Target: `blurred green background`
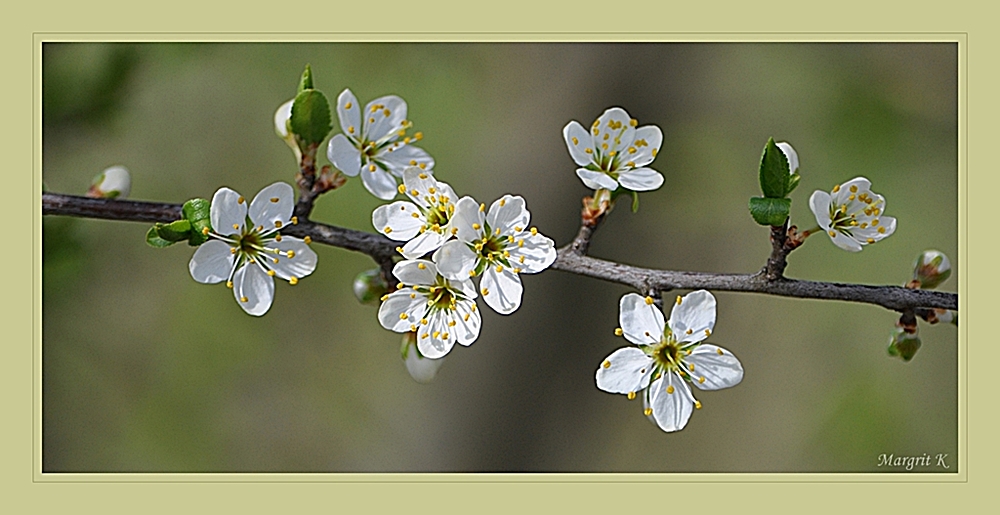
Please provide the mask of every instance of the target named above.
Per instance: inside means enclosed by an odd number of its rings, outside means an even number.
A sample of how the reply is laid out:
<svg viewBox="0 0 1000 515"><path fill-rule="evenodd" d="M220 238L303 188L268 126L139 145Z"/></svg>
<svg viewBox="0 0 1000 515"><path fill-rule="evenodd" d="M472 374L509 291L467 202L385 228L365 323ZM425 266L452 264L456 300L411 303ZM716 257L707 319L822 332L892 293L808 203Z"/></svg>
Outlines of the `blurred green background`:
<svg viewBox="0 0 1000 515"><path fill-rule="evenodd" d="M484 309L483 331L473 346L453 350L432 385L416 384L399 357L400 336L380 328L374 306L360 305L350 291L354 275L375 265L364 255L316 244L319 269L295 287L279 281L272 310L260 319L245 315L226 288L194 283L186 266L194 250L184 244L157 251L143 243L146 224L48 217L43 220L43 470L149 472L311 471L752 472L899 471L877 467L879 454L915 455L947 453L951 471L957 470L957 330L952 325L920 326L924 346L910 364L887 356L886 345L897 314L869 305L718 292L718 322L712 340L736 353L746 370L744 382L731 390L695 393L704 405L681 433L665 434L643 418L641 403L597 390L593 374L603 358L625 342L613 335L624 287L555 271L524 277L525 295L520 310L506 318ZM43 46L43 180L50 191L83 194L94 174L115 163L131 169L133 199L177 202L211 195L223 184L249 196L275 180L291 181L296 168L292 153L273 133L274 109L293 96L303 66L311 63L317 87L333 100L348 86L363 103L388 93L403 96L439 179L487 204L505 193L524 195L536 226L562 246L575 235L583 187L560 133L571 119L588 125L608 107L621 105L642 124L657 124L664 132L664 145L652 166L666 177L662 189L642 195L638 214L620 205L596 235L590 255L648 267L714 272L755 273L769 254L768 230L754 224L746 208L748 197L759 194L756 167L768 136L791 142L800 155L802 182L792 197L792 222L803 228L815 225L807 201L810 193L864 174L899 222L895 235L855 255L841 250L819 234L791 255L787 276L804 279L898 285L910 278L912 261L924 248L940 249L957 265L957 47L953 44L113 44L48 43ZM313 219L371 232L371 211L381 203L356 180L318 200ZM957 291L957 273L939 289Z"/></svg>

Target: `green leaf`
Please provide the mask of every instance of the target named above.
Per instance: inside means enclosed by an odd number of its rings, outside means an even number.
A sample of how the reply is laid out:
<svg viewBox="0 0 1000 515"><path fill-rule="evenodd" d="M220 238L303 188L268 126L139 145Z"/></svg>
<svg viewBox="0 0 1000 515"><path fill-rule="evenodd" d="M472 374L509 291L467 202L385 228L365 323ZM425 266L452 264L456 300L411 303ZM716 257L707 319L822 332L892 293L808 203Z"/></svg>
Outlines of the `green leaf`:
<svg viewBox="0 0 1000 515"><path fill-rule="evenodd" d="M154 226L159 237L170 242L176 242L188 240L191 234L191 224L186 220L178 220L168 224L156 223Z"/></svg>
<svg viewBox="0 0 1000 515"><path fill-rule="evenodd" d="M165 248L177 242L172 241L168 241L160 237L158 234L156 226L152 226L148 231L146 235L146 243L151 246L157 248Z"/></svg>
<svg viewBox="0 0 1000 515"><path fill-rule="evenodd" d="M182 210L184 219L190 223L191 231L189 245L193 246L197 246L202 244L208 240L207 236L203 234L205 228L212 230L210 222L210 201L200 198L195 198L184 203Z"/></svg>
<svg viewBox="0 0 1000 515"><path fill-rule="evenodd" d="M290 125L292 131L304 144L320 144L331 130L331 116L329 104L325 96L319 91L312 89L308 89L299 93L296 97L293 104Z"/></svg>
<svg viewBox="0 0 1000 515"><path fill-rule="evenodd" d="M797 172L792 174L789 180L786 195L791 193L798 185L802 176Z"/></svg>
<svg viewBox="0 0 1000 515"><path fill-rule="evenodd" d="M301 77L297 92L300 93L306 90L314 89L312 76L311 73L311 68L309 64L307 64Z"/></svg>
<svg viewBox="0 0 1000 515"><path fill-rule="evenodd" d="M762 155L759 171L759 178L762 191L765 197L772 198L784 198L789 191L790 171L786 156L775 144L773 138L769 138Z"/></svg>
<svg viewBox="0 0 1000 515"><path fill-rule="evenodd" d="M769 198L751 197L749 204L749 210L754 219L758 224L768 226L781 226L785 221L789 215L791 200L782 198Z"/></svg>

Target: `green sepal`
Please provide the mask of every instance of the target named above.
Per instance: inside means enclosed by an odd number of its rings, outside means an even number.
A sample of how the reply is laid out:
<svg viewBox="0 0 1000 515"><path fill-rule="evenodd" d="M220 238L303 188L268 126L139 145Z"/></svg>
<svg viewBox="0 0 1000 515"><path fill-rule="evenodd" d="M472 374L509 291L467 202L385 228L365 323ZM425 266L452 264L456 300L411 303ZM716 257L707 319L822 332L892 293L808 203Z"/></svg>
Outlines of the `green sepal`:
<svg viewBox="0 0 1000 515"><path fill-rule="evenodd" d="M636 213L638 209L639 205L639 197L638 192L634 191L630 191L633 198L631 208L633 213Z"/></svg>
<svg viewBox="0 0 1000 515"><path fill-rule="evenodd" d="M913 358L921 346L921 340L918 338L911 338L907 339L900 339L890 343L887 350L889 355L894 357L898 357L907 362Z"/></svg>
<svg viewBox="0 0 1000 515"><path fill-rule="evenodd" d="M790 176L787 189L786 196L792 192L798 185L802 176L797 172L796 172Z"/></svg>
<svg viewBox="0 0 1000 515"><path fill-rule="evenodd" d="M769 138L762 155L759 171L759 179L762 191L766 198L784 198L790 191L790 172L788 160L784 154L776 145L773 138Z"/></svg>
<svg viewBox="0 0 1000 515"><path fill-rule="evenodd" d="M200 198L194 198L185 202L182 208L184 219L190 223L191 233L189 241L189 245L194 246L198 246L206 242L208 238L203 232L206 227L211 231L212 229L210 221L210 201Z"/></svg>
<svg viewBox="0 0 1000 515"><path fill-rule="evenodd" d="M758 224L766 226L781 226L789 216L791 200L783 198L769 198L751 197L749 203L749 209L752 216Z"/></svg>
<svg viewBox="0 0 1000 515"><path fill-rule="evenodd" d="M164 248L169 246L177 242L169 241L162 238L158 235L157 227L153 226L147 231L146 238L146 243L151 246L155 248Z"/></svg>
<svg viewBox="0 0 1000 515"><path fill-rule="evenodd" d="M191 235L191 225L189 221L183 220L177 220L168 224L156 223L154 226L159 237L170 242L176 242L188 240Z"/></svg>
<svg viewBox="0 0 1000 515"><path fill-rule="evenodd" d="M311 68L309 64L307 64L301 77L300 82L298 86L297 93L300 93L306 90L314 89L312 76L311 73Z"/></svg>
<svg viewBox="0 0 1000 515"><path fill-rule="evenodd" d="M332 130L330 106L324 94L314 89L307 89L299 93L294 100L290 121L290 129L300 143L300 148L303 143L307 146L320 144Z"/></svg>

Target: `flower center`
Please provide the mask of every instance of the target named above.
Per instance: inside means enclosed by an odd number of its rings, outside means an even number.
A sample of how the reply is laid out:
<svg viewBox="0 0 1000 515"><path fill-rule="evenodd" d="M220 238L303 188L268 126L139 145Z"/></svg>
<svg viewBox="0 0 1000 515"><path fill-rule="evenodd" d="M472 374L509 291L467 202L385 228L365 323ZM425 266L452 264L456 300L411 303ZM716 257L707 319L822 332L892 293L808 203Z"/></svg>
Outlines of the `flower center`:
<svg viewBox="0 0 1000 515"><path fill-rule="evenodd" d="M677 370L680 368L681 358L683 352L678 343L669 332L667 328L660 344L656 345L652 351L652 357L658 368L662 370Z"/></svg>

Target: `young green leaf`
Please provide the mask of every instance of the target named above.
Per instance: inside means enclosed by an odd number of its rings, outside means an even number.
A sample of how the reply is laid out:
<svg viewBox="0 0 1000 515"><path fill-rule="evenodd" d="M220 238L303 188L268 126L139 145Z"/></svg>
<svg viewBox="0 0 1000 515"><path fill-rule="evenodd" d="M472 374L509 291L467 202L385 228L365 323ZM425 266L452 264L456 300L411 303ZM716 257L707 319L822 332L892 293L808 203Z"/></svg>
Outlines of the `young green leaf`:
<svg viewBox="0 0 1000 515"><path fill-rule="evenodd" d="M772 198L784 198L789 191L790 172L788 160L784 154L776 145L773 138L769 138L762 155L759 171L759 179L762 191L765 197Z"/></svg>
<svg viewBox="0 0 1000 515"><path fill-rule="evenodd" d="M189 245L196 246L203 244L208 238L203 232L205 228L212 230L210 223L210 201L200 198L196 198L185 202L182 208L184 219L190 223L191 231Z"/></svg>
<svg viewBox="0 0 1000 515"><path fill-rule="evenodd" d="M311 68L309 64L307 64L301 77L299 85L297 91L297 93L307 90L314 89L312 76L311 73Z"/></svg>
<svg viewBox="0 0 1000 515"><path fill-rule="evenodd" d="M802 176L797 172L792 174L789 180L786 195L790 194L798 185Z"/></svg>
<svg viewBox="0 0 1000 515"><path fill-rule="evenodd" d="M307 145L314 144L319 145L331 130L331 116L329 104L325 96L319 91L312 89L307 89L298 94L293 102L290 124L291 130L301 142Z"/></svg>
<svg viewBox="0 0 1000 515"><path fill-rule="evenodd" d="M789 215L791 200L782 198L769 198L751 197L749 204L749 209L752 216L758 224L768 226L781 226L785 221Z"/></svg>
<svg viewBox="0 0 1000 515"><path fill-rule="evenodd" d="M177 242L174 241L169 241L162 238L158 235L157 227L153 225L147 232L146 236L146 240L147 244L155 248L165 248Z"/></svg>

